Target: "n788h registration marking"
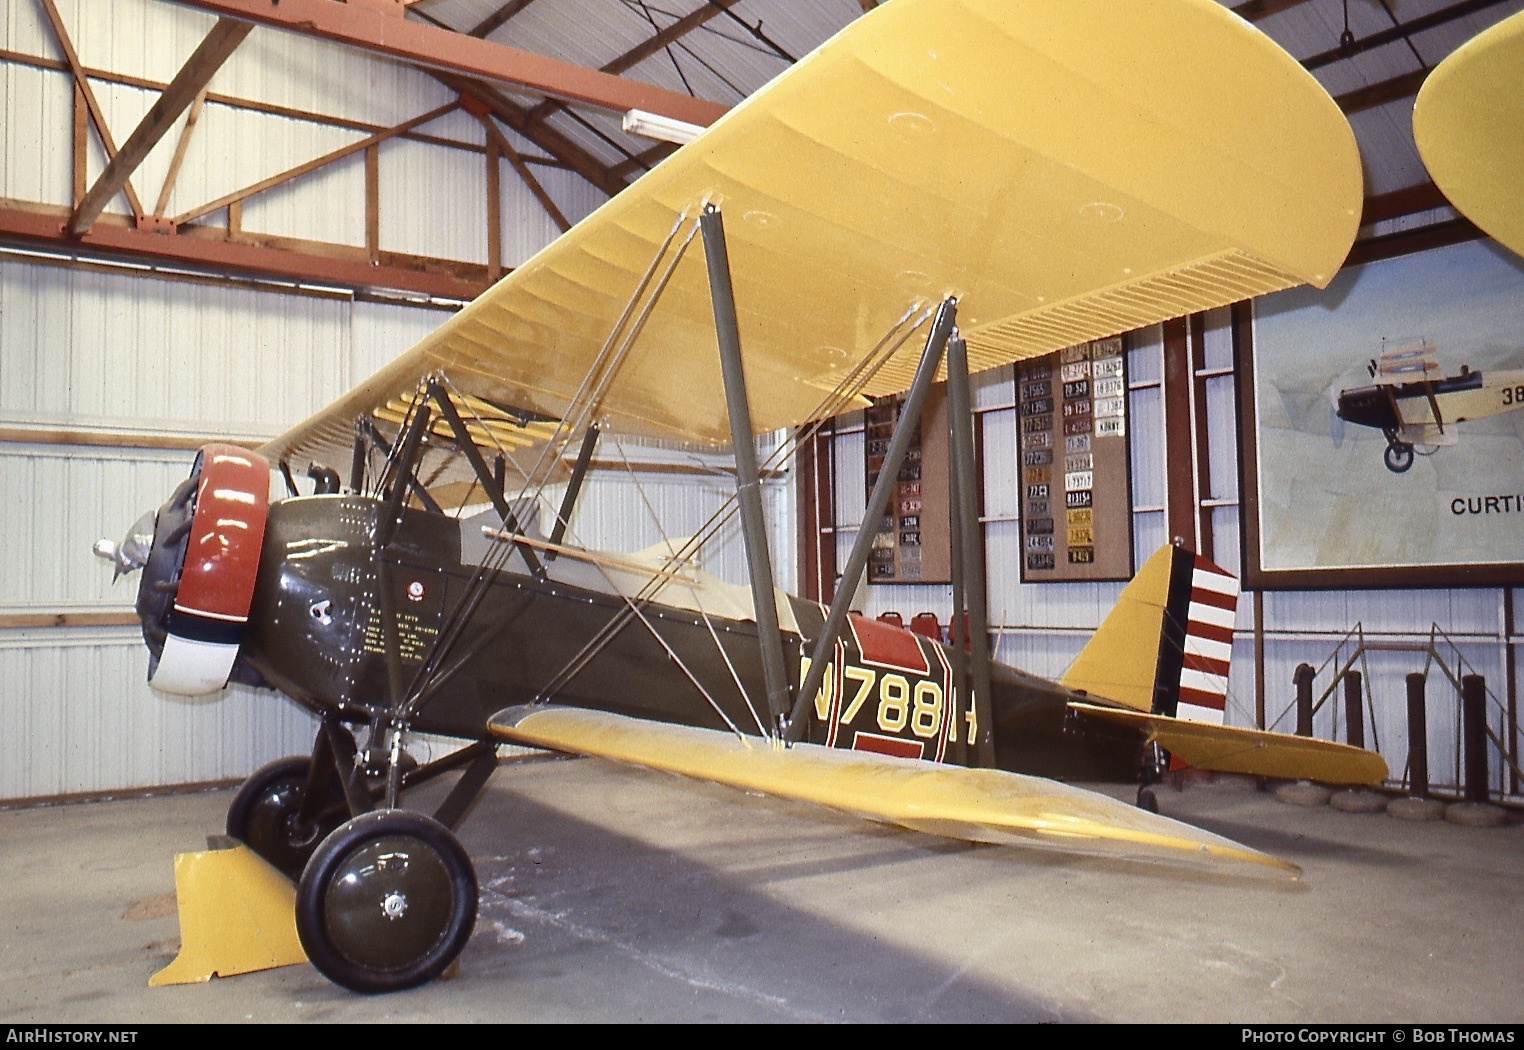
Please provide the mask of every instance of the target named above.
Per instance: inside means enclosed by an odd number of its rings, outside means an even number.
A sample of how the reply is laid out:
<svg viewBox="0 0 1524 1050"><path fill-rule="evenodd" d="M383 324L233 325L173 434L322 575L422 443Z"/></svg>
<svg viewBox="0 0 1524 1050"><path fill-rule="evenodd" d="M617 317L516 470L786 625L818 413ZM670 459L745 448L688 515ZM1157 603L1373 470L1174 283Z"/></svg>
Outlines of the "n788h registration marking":
<svg viewBox="0 0 1524 1050"><path fill-rule="evenodd" d="M952 671L942 647L901 628L854 616L849 618L851 643L845 638L837 643L831 662L814 699L816 717L824 728L826 745L943 761L948 746L960 740L959 721L967 721L962 738L975 739L977 728L971 704L960 717ZM801 652L800 681L807 675L812 660Z"/></svg>

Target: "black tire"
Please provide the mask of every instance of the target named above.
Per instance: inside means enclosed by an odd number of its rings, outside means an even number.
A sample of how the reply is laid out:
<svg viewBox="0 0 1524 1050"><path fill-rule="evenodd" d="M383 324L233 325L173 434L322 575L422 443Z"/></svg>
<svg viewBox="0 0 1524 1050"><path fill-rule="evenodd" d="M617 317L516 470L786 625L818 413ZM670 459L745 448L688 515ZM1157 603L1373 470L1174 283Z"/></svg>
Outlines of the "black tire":
<svg viewBox="0 0 1524 1050"><path fill-rule="evenodd" d="M305 824L297 819L305 794L311 759L304 756L293 756L271 762L257 770L244 782L229 807L226 824L227 834L249 846L254 852L294 880L299 877L309 858L322 840L348 816L336 772L327 777L325 795L315 818Z"/></svg>
<svg viewBox="0 0 1524 1050"><path fill-rule="evenodd" d="M310 961L325 977L350 990L365 993L396 991L421 985L439 976L463 950L475 925L478 887L471 860L450 830L428 816L408 810L381 810L351 818L321 842L302 873L296 896L296 931Z"/></svg>
<svg viewBox="0 0 1524 1050"><path fill-rule="evenodd" d="M1413 446L1405 443L1390 443L1384 453L1384 461L1387 468L1394 473L1405 473L1413 464L1415 455Z"/></svg>
<svg viewBox="0 0 1524 1050"><path fill-rule="evenodd" d="M1141 787L1137 794L1137 807L1150 813L1158 814L1159 808L1156 794L1151 787Z"/></svg>

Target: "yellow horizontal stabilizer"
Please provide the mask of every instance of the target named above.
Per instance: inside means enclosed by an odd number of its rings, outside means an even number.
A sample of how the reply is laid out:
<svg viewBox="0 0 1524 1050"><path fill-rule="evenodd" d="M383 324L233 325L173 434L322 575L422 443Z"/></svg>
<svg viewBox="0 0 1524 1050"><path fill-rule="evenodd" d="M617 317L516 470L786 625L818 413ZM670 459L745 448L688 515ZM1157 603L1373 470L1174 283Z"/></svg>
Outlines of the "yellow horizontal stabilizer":
<svg viewBox="0 0 1524 1050"><path fill-rule="evenodd" d="M262 451L274 458L302 453L339 466L348 462L353 419L411 391L420 377L442 368L462 393L561 419L625 316L640 334L618 364L598 409L616 432L717 444L730 442L703 248L693 239L648 318L626 310L648 271L662 284L661 246L673 235L671 260L705 203L718 204L724 217L754 429L761 434L851 407L822 401L906 317L953 294L974 371L1306 282L1323 285L1337 272L1353 240L1362 206L1361 168L1353 134L1334 101L1289 54L1215 0L894 0L859 18L510 274L384 370ZM912 337L857 394L888 394L908 387L921 346Z"/></svg>
<svg viewBox="0 0 1524 1050"><path fill-rule="evenodd" d="M1177 719L1166 716L1072 701L1070 709L1144 730L1167 751L1192 766L1200 769L1292 780L1309 780L1323 783L1376 785L1385 780L1389 772L1385 760L1378 753L1336 742L1267 731Z"/></svg>
<svg viewBox="0 0 1524 1050"><path fill-rule="evenodd" d="M499 712L488 723L492 735L509 742L622 761L791 799L807 801L922 832L969 841L1047 848L1066 852L1203 865L1235 863L1299 874L1295 865L1105 796L1045 779L998 770L969 768L805 744L781 749L762 739L572 708L518 707Z"/></svg>
<svg viewBox="0 0 1524 1050"><path fill-rule="evenodd" d="M181 948L174 961L150 977L150 987L208 981L213 976L225 977L308 961L297 936L294 911L295 887L291 881L244 845L231 848L179 854L175 857L175 876L180 928Z"/></svg>
<svg viewBox="0 0 1524 1050"><path fill-rule="evenodd" d="M1414 137L1422 159L1435 183L1458 211L1503 245L1524 255L1524 210L1519 191L1524 182L1524 12L1505 19L1459 47L1427 76L1416 98L1412 118Z"/></svg>

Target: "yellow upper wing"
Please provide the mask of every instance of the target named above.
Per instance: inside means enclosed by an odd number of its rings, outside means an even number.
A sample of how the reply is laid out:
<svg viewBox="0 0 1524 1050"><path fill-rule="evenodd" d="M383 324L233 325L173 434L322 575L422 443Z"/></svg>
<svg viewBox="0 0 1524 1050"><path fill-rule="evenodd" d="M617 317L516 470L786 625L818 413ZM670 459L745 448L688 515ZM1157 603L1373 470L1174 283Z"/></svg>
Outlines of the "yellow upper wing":
<svg viewBox="0 0 1524 1050"><path fill-rule="evenodd" d="M1289 55L1214 0L895 0L860 18L511 274L370 381L267 446L266 453L347 461L352 419L412 389L421 375L443 369L464 393L561 418L673 226L711 201L724 214L755 428L760 432L797 424L821 412L822 397L910 309L954 294L975 370L1304 282L1324 285L1341 265L1356 231L1363 190L1352 131L1333 101ZM684 257L600 406L610 426L623 432L721 444L729 442L702 248L696 241ZM913 338L861 392L880 395L907 387L919 347Z"/></svg>
<svg viewBox="0 0 1524 1050"><path fill-rule="evenodd" d="M1520 201L1520 186L1524 179L1524 12L1503 21L1459 47L1427 77L1414 103L1413 122L1415 140L1425 164L1437 185L1458 210L1488 234L1516 253L1524 254L1524 207Z"/></svg>

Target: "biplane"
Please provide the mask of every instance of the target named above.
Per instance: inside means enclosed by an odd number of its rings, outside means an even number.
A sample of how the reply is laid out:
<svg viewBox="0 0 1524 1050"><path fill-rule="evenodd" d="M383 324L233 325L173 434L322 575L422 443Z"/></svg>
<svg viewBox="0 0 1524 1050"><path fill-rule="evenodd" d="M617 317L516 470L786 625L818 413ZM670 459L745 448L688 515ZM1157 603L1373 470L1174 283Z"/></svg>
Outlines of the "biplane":
<svg viewBox="0 0 1524 1050"><path fill-rule="evenodd" d="M406 988L436 978L462 950L474 924L477 883L454 829L511 743L639 763L971 840L1281 871L1295 866L1133 805L1060 782L1059 777L1139 779L1168 757L1211 768L1363 784L1386 776L1380 756L1344 745L1221 725L1221 688L1232 631L1231 578L1173 545L1148 561L1064 680L1051 683L989 658L968 373L1304 282L1327 284L1353 241L1362 198L1354 138L1337 107L1295 61L1219 4L897 0L862 17L516 270L367 382L258 450L210 444L166 504L102 554L141 576L137 600L155 689L200 695L234 680L278 689L320 719L313 751L257 770L230 804L227 830L295 881L295 922L305 953L326 977L359 992ZM850 613L873 537L861 529L830 606L788 596L774 582L761 501L758 435L810 429L877 396L904 391L905 405L863 520L879 520L933 382L947 382L956 558L954 618L969 624L964 644L945 644ZM575 541L576 507L602 434L730 446L749 587L708 576L693 556L712 529L639 555L588 550ZM408 759L407 740L422 732L461 740L460 749L423 765ZM415 786L459 773L432 814L403 808Z"/></svg>
<svg viewBox="0 0 1524 1050"><path fill-rule="evenodd" d="M1380 430L1388 442L1382 460L1392 473L1404 473L1412 467L1416 455L1431 455L1440 448L1457 444L1462 423L1524 408L1524 369L1474 371L1464 364L1457 373L1446 377L1438 364L1433 341L1386 349L1366 366L1374 385L1340 390L1334 410L1337 420Z"/></svg>

